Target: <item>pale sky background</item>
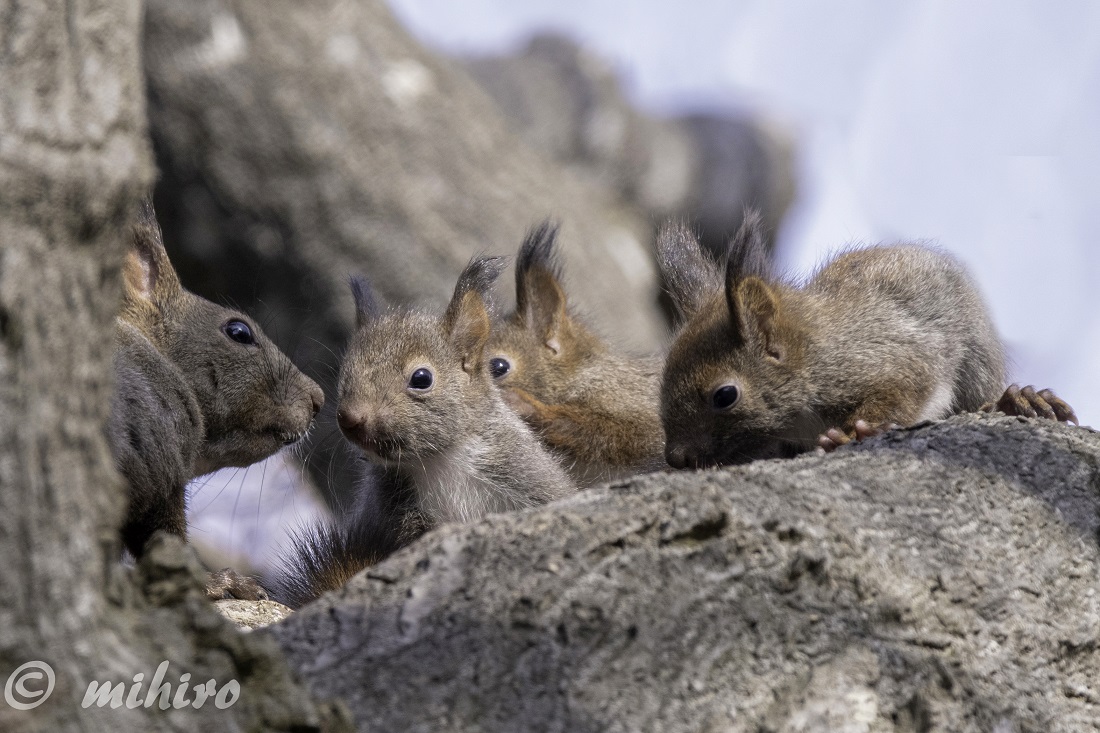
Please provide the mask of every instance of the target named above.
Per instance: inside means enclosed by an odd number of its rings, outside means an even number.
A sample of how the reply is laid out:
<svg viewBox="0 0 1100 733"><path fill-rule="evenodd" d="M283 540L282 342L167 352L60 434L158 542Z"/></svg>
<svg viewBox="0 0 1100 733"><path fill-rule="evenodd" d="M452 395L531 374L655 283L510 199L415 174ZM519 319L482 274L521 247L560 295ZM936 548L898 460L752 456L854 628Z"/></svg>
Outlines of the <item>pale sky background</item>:
<svg viewBox="0 0 1100 733"><path fill-rule="evenodd" d="M535 30L556 29L574 37L618 68L631 99L654 113L723 109L760 111L791 129L800 145L800 196L779 235L781 264L796 272L807 272L831 250L846 243L926 239L954 252L968 263L993 309L997 325L1013 356L1013 379L1054 389L1075 407L1084 424L1100 425L1100 393L1093 378L1100 373L1100 233L1100 0L1065 0L1055 3L1006 1L890 0L698 0L688 3L593 0L390 0L399 18L426 44L447 52L496 52L520 49ZM231 551L245 552L264 567L289 526L313 522L321 509L314 498L295 491L298 471L277 458L249 469L218 473L194 483L191 504L194 539L232 537Z"/></svg>
<svg viewBox="0 0 1100 733"><path fill-rule="evenodd" d="M1013 379L1053 388L1076 408L1083 423L1100 425L1100 393L1093 380L1100 368L1100 186L1100 2L956 2L936 0L822 2L809 0L698 0L694 2L613 2L609 0L390 0L398 17L426 44L450 52L497 52L519 49L536 29L556 29L577 39L619 68L629 94L643 108L662 114L697 109L758 109L789 127L801 145L801 194L779 235L781 262L795 272L807 272L831 250L845 243L929 239L966 260L993 309L997 325L1013 356Z"/></svg>

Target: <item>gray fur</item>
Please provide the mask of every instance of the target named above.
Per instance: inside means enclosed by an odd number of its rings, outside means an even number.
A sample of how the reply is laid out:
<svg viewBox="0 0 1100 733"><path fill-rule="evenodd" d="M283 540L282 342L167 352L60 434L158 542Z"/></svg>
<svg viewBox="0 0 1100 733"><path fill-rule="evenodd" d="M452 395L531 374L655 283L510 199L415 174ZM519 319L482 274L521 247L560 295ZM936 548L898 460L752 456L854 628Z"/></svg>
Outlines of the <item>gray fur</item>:
<svg viewBox="0 0 1100 733"><path fill-rule="evenodd" d="M304 436L324 398L318 386L300 372L246 315L199 298L182 287L165 252L150 201L145 200L133 229L132 248L124 267L125 292L116 328L117 348L115 359L116 392L108 427L109 440L118 467L129 485L129 510L122 534L128 550L139 556L151 534L160 529L186 538L185 484L194 477L223 467L251 465ZM231 321L240 321L249 327L255 343L243 344L232 340L224 328Z"/></svg>
<svg viewBox="0 0 1100 733"><path fill-rule="evenodd" d="M662 386L662 416L668 443L666 452L672 465L707 465L796 453L815 446L817 437L831 427L851 432L854 421L908 424L977 409L999 396L1004 386L1004 352L977 289L961 265L950 255L925 245L907 244L850 251L836 257L801 288L752 274L732 273L721 290L712 283L670 349ZM739 391L739 401L728 409L718 409L712 404L717 389L731 385ZM695 263L702 252L690 252L664 261ZM690 272L680 280L693 278L699 266L689 263Z"/></svg>
<svg viewBox="0 0 1100 733"><path fill-rule="evenodd" d="M361 325L348 347L339 377L339 418L346 437L363 450L372 465L360 487L361 494L351 513L337 521L337 528L311 532L291 550L283 564L289 577L281 584L295 591L287 600L298 604L332 588L336 582L440 524L473 521L491 513L531 508L572 493L575 489L559 464L543 448L527 426L505 405L489 374L483 353L489 334L489 317L483 298L502 268L502 259L477 257L463 270L445 316L419 311L390 312ZM430 390L418 391L409 388L410 374L421 368L430 370L434 378Z"/></svg>
<svg viewBox="0 0 1100 733"><path fill-rule="evenodd" d="M378 317L383 311L380 298L367 279L361 276L353 276L349 280L357 315L357 325L361 325Z"/></svg>
<svg viewBox="0 0 1100 733"><path fill-rule="evenodd" d="M704 250L691 230L684 222L670 221L660 228L656 242L657 259L664 285L682 321L690 319L709 299L722 281L722 269Z"/></svg>

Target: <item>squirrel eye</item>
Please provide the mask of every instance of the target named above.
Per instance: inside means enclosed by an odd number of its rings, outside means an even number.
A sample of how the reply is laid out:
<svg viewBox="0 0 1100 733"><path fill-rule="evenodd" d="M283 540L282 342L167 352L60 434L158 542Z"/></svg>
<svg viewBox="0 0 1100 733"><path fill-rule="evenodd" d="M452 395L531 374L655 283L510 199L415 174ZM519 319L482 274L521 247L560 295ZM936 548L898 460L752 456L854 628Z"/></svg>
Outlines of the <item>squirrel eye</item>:
<svg viewBox="0 0 1100 733"><path fill-rule="evenodd" d="M728 409L734 405L739 401L741 394L737 386L733 385L724 385L715 390L711 398L712 405L715 409L722 410Z"/></svg>
<svg viewBox="0 0 1100 733"><path fill-rule="evenodd" d="M238 343L246 345L253 345L256 343L255 338L251 329L247 324L239 320L231 320L224 325L222 330L230 339Z"/></svg>
<svg viewBox="0 0 1100 733"><path fill-rule="evenodd" d="M408 387L415 390L426 390L432 387L434 380L432 372L426 368L419 368L414 371L409 380Z"/></svg>
<svg viewBox="0 0 1100 733"><path fill-rule="evenodd" d="M489 366L491 375L494 379L499 379L508 373L511 368L510 362L506 359L499 357L491 359Z"/></svg>

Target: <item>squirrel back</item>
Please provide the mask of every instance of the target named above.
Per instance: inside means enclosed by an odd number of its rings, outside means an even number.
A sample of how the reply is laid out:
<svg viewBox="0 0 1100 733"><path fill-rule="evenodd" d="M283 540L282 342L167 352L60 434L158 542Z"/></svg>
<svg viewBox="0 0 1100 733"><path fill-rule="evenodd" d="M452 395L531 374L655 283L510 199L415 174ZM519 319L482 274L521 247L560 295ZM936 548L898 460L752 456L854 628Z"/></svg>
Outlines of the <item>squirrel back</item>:
<svg viewBox="0 0 1100 733"><path fill-rule="evenodd" d="M298 604L337 586L333 585L440 524L473 521L491 513L535 507L571 493L576 489L557 461L542 446L523 421L506 406L489 373L484 353L491 326L485 295L502 268L500 258L475 257L462 273L444 315L418 311L383 311L369 285L363 279L352 279L358 323L340 370L338 422L343 433L371 465L354 509L334 525L304 534L283 560L287 577L281 585L296 591L287 600Z"/></svg>
<svg viewBox="0 0 1100 733"><path fill-rule="evenodd" d="M152 533L162 529L186 538L185 485L192 478L225 467L250 465L303 438L324 399L320 388L292 364L248 316L205 300L183 289L165 251L150 199L144 199L132 231L132 247L124 263L122 308L116 322L115 391L107 434L118 467L129 485L129 510L122 534L127 548L138 557Z"/></svg>
<svg viewBox="0 0 1100 733"><path fill-rule="evenodd" d="M516 261L516 309L494 325L487 353L491 372L509 405L530 425L549 448L559 455L578 484L584 486L664 466L664 440L659 418L659 363L655 360L632 359L615 352L570 311L555 243L558 228L546 222L528 232Z"/></svg>
<svg viewBox="0 0 1100 733"><path fill-rule="evenodd" d="M854 435L856 422L909 424L976 409L999 395L1004 386L1004 352L977 289L961 265L945 252L915 244L871 247L839 254L801 288L773 277L765 263L759 217L751 212L732 243L725 266L709 258L684 226L669 225L658 238L659 262L684 323L670 350L662 385L662 418L668 440L667 458L674 467L713 465L798 453L816 446L818 437L831 427Z"/></svg>

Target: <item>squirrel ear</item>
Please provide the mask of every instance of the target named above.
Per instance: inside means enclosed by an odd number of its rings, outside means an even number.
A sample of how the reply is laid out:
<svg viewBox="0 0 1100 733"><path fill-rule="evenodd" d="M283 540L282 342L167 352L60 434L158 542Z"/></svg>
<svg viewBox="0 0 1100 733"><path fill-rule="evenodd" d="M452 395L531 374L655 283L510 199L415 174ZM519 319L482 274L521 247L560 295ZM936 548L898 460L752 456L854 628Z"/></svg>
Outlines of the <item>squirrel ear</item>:
<svg viewBox="0 0 1100 733"><path fill-rule="evenodd" d="M351 288L356 310L357 328L375 319L381 314L382 308L379 298L367 279L361 276L351 276L348 281Z"/></svg>
<svg viewBox="0 0 1100 733"><path fill-rule="evenodd" d="M682 321L688 320L722 289L722 270L703 248L694 234L683 222L669 221L659 230L656 242L657 261L665 287Z"/></svg>
<svg viewBox="0 0 1100 733"><path fill-rule="evenodd" d="M727 291L731 286L731 282L750 276L756 276L767 281L771 277L770 254L764 232L763 219L756 209L745 208L743 214L742 224L728 246L728 253L726 265L726 281Z"/></svg>
<svg viewBox="0 0 1100 733"><path fill-rule="evenodd" d="M124 297L131 302L164 302L178 295L183 290L163 246L161 231L155 217L150 196L145 196L140 203L138 220L132 225L132 246L123 264Z"/></svg>
<svg viewBox="0 0 1100 733"><path fill-rule="evenodd" d="M763 280L755 276L749 276L736 285L736 291L731 294L731 288L727 288L727 301L729 305L732 322L744 342L758 337L765 352L774 358L781 360L786 353L779 339L775 323L779 306L778 299L770 286Z"/></svg>
<svg viewBox="0 0 1100 733"><path fill-rule="evenodd" d="M444 316L443 325L444 332L461 355L463 369L471 374L483 367L483 352L490 335L490 319L486 299L489 290L504 267L505 258L477 256L471 260L460 276L453 295Z"/></svg>
<svg viewBox="0 0 1100 733"><path fill-rule="evenodd" d="M561 352L561 333L568 316L566 295L561 285L561 269L555 248L558 227L547 220L528 233L521 247L516 266L516 312L528 330L534 331L555 354Z"/></svg>

